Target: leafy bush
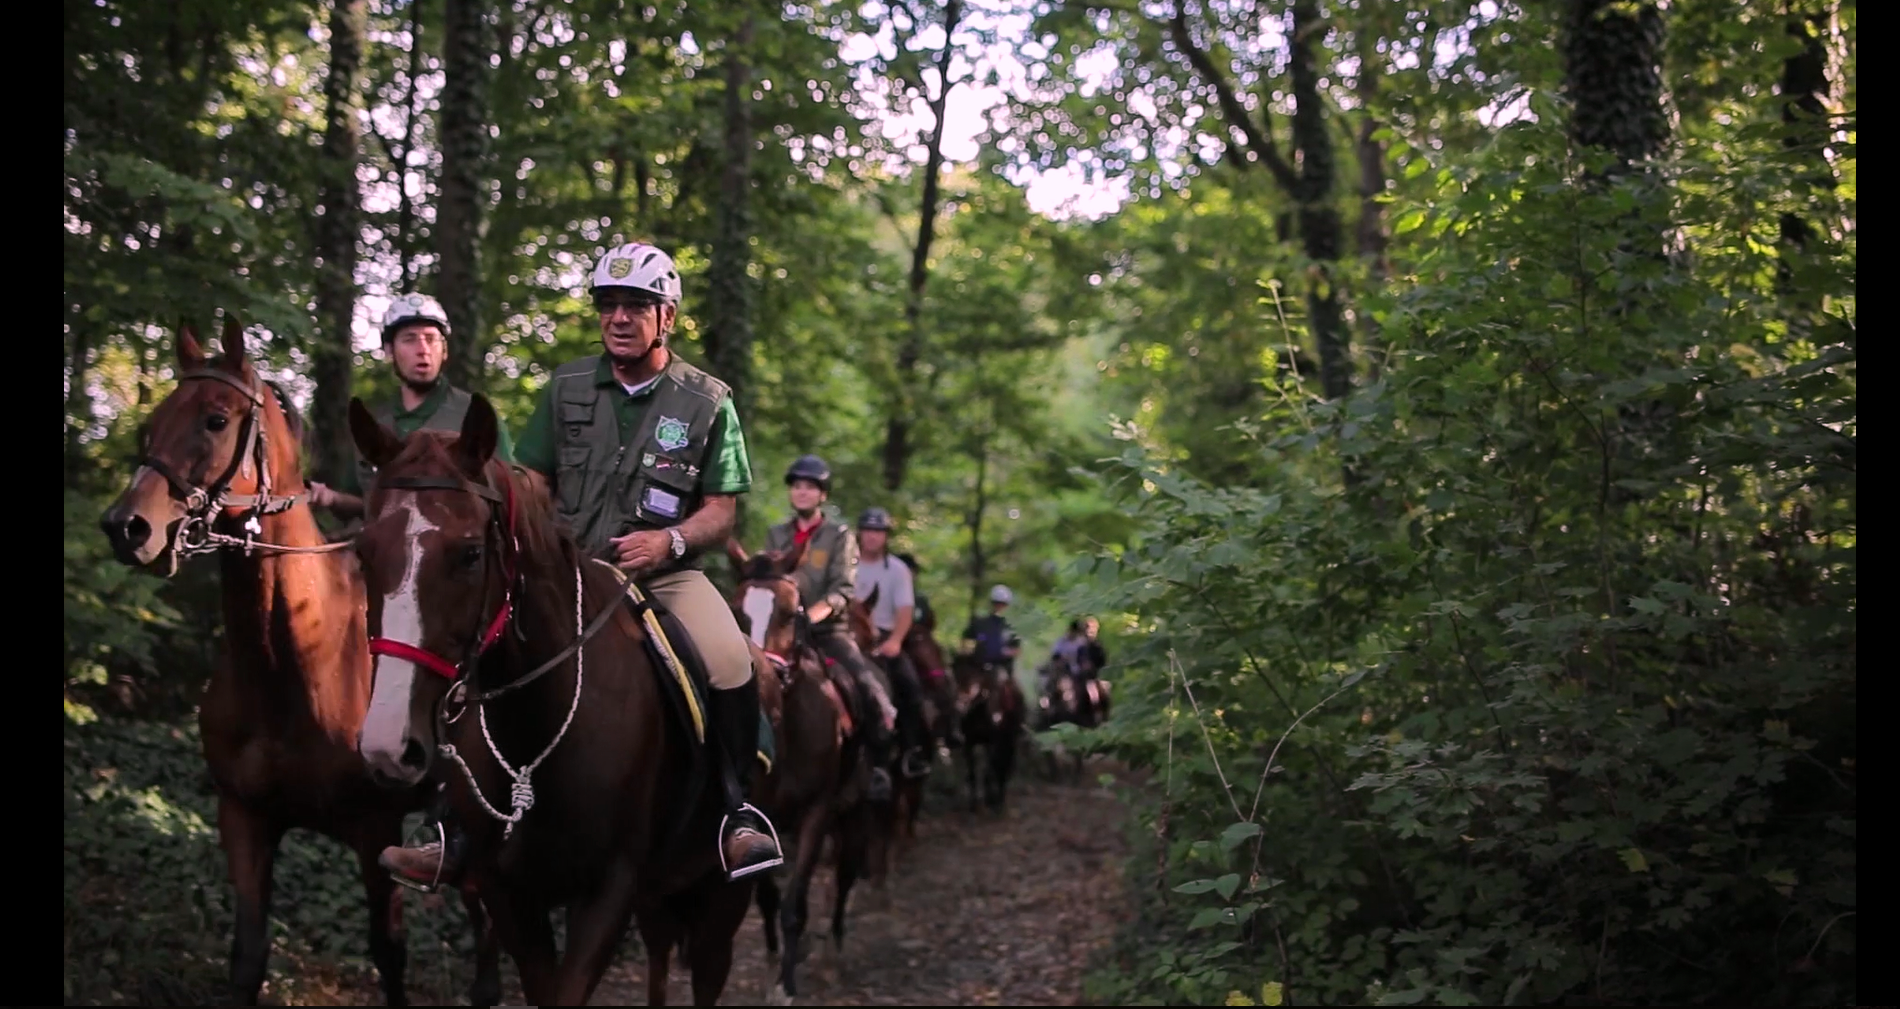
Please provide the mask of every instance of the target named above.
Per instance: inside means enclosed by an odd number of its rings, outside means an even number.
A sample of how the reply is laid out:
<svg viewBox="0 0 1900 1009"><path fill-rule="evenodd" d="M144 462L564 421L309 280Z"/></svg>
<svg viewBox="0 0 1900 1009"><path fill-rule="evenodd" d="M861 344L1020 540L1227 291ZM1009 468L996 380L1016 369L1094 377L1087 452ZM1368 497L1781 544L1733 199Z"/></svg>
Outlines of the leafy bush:
<svg viewBox="0 0 1900 1009"><path fill-rule="evenodd" d="M1271 415L1238 429L1259 448L1262 476L1249 487L1207 487L1139 443L1101 471L1146 521L1139 545L1080 566L1074 607L1127 615L1116 723L1093 734L1095 744L1156 772L1163 791L1143 818L1159 845L1133 871L1164 874L1096 997L1120 1004L1247 1004L1783 1003L1852 1002L1856 993L1856 414L1852 228L1816 219L1818 236L1776 285L1781 251L1759 241L1794 192L1766 140L1690 148L1659 183L1641 175L1599 191L1580 186L1555 127L1518 124L1469 165L1444 168L1431 211L1402 222L1437 242L1379 315L1392 357L1381 379L1339 404L1307 406L1290 386ZM1853 212L1815 199L1802 213Z"/></svg>

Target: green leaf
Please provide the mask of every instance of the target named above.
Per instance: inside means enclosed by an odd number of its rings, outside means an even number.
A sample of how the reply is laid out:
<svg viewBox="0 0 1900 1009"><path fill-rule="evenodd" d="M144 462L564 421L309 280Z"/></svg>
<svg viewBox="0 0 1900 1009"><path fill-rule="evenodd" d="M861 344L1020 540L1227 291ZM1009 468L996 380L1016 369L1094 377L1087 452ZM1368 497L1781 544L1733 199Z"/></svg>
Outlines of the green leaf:
<svg viewBox="0 0 1900 1009"><path fill-rule="evenodd" d="M1279 1006L1283 1004L1283 984L1276 981L1262 984L1260 1004L1266 1006Z"/></svg>
<svg viewBox="0 0 1900 1009"><path fill-rule="evenodd" d="M1620 850L1619 855L1630 872L1635 873L1648 873L1648 864L1643 854L1638 848L1632 847Z"/></svg>
<svg viewBox="0 0 1900 1009"><path fill-rule="evenodd" d="M1261 833L1262 829L1260 823L1249 821L1233 823L1223 831L1220 838L1220 846L1223 851L1230 851L1243 842Z"/></svg>
<svg viewBox="0 0 1900 1009"><path fill-rule="evenodd" d="M1237 890L1242 878L1236 873L1229 873L1220 877L1215 882L1215 887L1223 899L1230 899Z"/></svg>

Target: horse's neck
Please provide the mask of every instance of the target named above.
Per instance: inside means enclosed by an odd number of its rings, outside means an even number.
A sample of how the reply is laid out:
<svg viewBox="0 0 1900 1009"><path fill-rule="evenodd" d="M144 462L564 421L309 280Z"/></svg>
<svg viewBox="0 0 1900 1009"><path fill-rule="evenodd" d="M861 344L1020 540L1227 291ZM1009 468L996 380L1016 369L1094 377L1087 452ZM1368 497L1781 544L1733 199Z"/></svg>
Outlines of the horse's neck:
<svg viewBox="0 0 1900 1009"><path fill-rule="evenodd" d="M327 728L352 731L366 708L369 690L362 585L351 573L347 552L288 553L260 549L247 556L241 549L228 548L220 553L226 634L234 668L232 674L242 690L270 694L275 708L287 702ZM315 547L326 542L308 507L300 502L288 511L260 518L259 542L292 547Z"/></svg>

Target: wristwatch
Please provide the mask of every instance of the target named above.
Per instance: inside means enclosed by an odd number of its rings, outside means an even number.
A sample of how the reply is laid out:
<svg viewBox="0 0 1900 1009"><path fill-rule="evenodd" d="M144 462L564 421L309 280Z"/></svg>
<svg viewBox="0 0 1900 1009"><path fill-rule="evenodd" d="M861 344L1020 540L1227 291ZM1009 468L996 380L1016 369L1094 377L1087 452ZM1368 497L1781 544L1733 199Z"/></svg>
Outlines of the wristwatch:
<svg viewBox="0 0 1900 1009"><path fill-rule="evenodd" d="M675 558L683 557L687 545L685 539L677 527L672 527L667 530L671 538L672 543L671 552Z"/></svg>

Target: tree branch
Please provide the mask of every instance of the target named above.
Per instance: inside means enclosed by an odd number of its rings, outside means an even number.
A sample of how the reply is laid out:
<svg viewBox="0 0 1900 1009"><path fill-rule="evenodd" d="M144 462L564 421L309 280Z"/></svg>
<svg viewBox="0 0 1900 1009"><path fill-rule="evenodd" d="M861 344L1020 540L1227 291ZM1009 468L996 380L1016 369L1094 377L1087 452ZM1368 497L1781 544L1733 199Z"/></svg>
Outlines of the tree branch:
<svg viewBox="0 0 1900 1009"><path fill-rule="evenodd" d="M1175 0L1174 12L1167 23L1171 37L1195 70L1215 91L1224 119L1232 126L1241 130L1247 139L1248 145L1268 168L1283 188L1290 194L1298 192L1298 178L1279 150L1270 132L1252 119L1239 100L1231 85L1215 65L1209 55L1193 41L1188 24L1184 0Z"/></svg>

